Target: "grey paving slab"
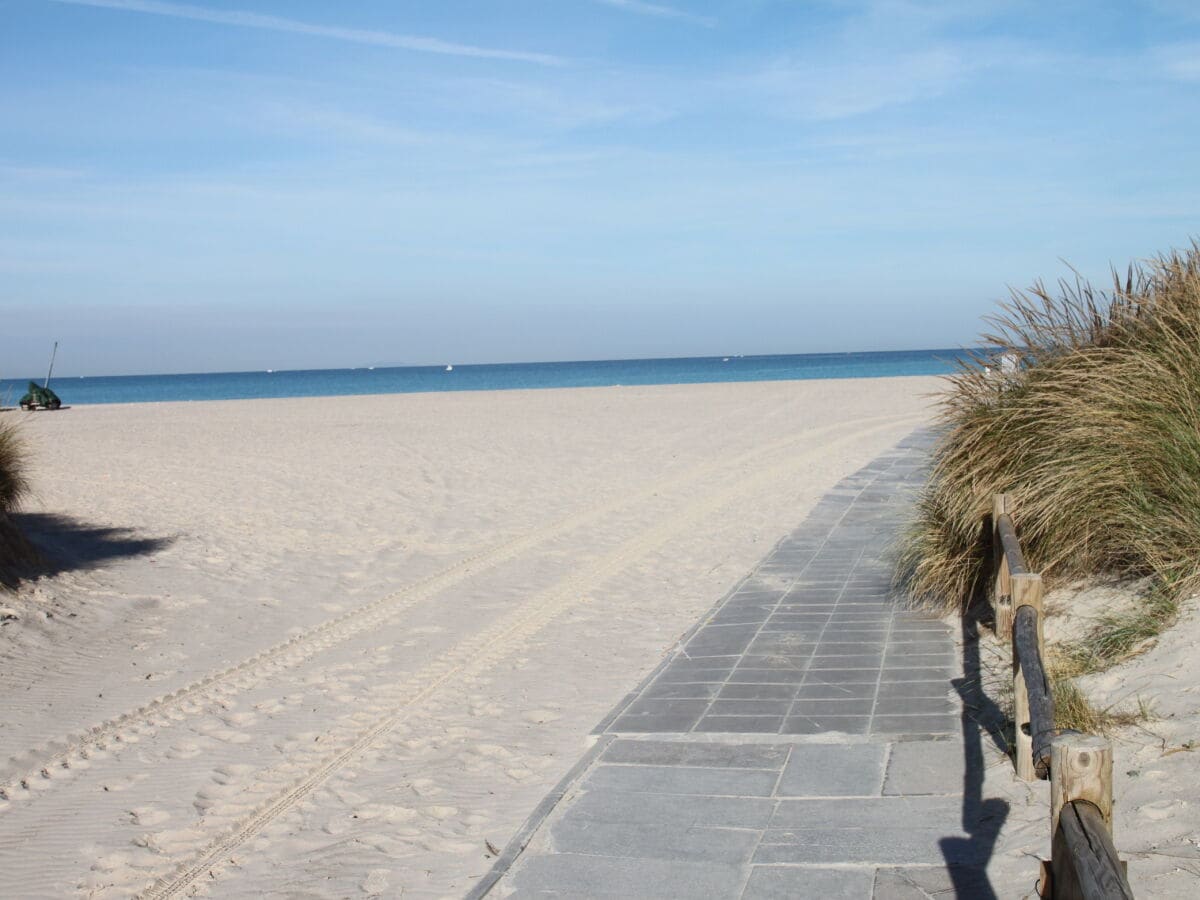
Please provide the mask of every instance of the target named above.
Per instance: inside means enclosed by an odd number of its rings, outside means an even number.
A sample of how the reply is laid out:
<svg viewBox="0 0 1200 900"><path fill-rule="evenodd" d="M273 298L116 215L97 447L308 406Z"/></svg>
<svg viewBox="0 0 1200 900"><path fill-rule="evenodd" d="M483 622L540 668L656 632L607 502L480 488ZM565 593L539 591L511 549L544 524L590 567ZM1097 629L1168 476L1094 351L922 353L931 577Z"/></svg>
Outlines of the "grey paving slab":
<svg viewBox="0 0 1200 900"><path fill-rule="evenodd" d="M936 897L957 898L984 898L996 896L985 873L977 866L957 866L953 867L921 868L913 867L878 869L872 895L875 900L929 900Z"/></svg>
<svg viewBox="0 0 1200 900"><path fill-rule="evenodd" d="M704 897L737 897L745 879L743 867L713 862L688 862L600 857L589 855L554 853L530 857L513 875L511 896L517 898L618 898L629 900L675 900L693 900Z"/></svg>
<svg viewBox="0 0 1200 900"><path fill-rule="evenodd" d="M746 745L643 740L618 740L609 745L603 756L603 762L648 765L692 766L716 768L738 768L782 770L788 758L790 748L785 745Z"/></svg>
<svg viewBox="0 0 1200 900"><path fill-rule="evenodd" d="M766 898L779 897L917 897L962 887L979 871L983 844L963 833L963 751L958 696L949 682L958 669L951 628L926 612L907 609L893 590L888 552L921 484L930 435L918 433L836 486L748 577L701 621L674 655L606 720L595 756L501 882L514 896Z"/></svg>
<svg viewBox="0 0 1200 900"><path fill-rule="evenodd" d="M815 745L800 745L793 748L777 788L776 797L810 797L879 795L883 785L888 746L880 744L844 745L838 744L819 744Z"/></svg>
<svg viewBox="0 0 1200 900"><path fill-rule="evenodd" d="M842 734L866 734L871 727L871 717L865 715L859 716L841 715L803 715L788 717L784 720L780 734L809 735L835 732Z"/></svg>
<svg viewBox="0 0 1200 900"><path fill-rule="evenodd" d="M650 715L634 716L622 715L615 719L612 726L613 730L619 733L636 733L661 734L690 731L700 719L696 716Z"/></svg>
<svg viewBox="0 0 1200 900"><path fill-rule="evenodd" d="M647 792L719 796L771 796L779 775L773 771L736 770L727 768L652 766L624 766L600 765L589 774L582 785L586 790L643 791Z"/></svg>
<svg viewBox="0 0 1200 900"><path fill-rule="evenodd" d="M732 734L743 733L779 733L785 723L785 715L776 715L735 716L725 715L706 715L694 727L695 732Z"/></svg>
<svg viewBox="0 0 1200 900"><path fill-rule="evenodd" d="M753 867L742 896L743 900L796 900L800 898L821 898L825 900L866 900L872 896L876 875L873 869L838 869L791 866L759 866Z"/></svg>
<svg viewBox="0 0 1200 900"><path fill-rule="evenodd" d="M683 827L702 825L726 828L765 829L775 809L775 801L769 798L719 797L612 791L585 792L570 808L570 818L589 821Z"/></svg>
<svg viewBox="0 0 1200 900"><path fill-rule="evenodd" d="M914 741L893 744L883 791L885 795L958 794L962 791L966 767L963 746L957 741Z"/></svg>
<svg viewBox="0 0 1200 900"><path fill-rule="evenodd" d="M881 715L877 713L874 718L872 726L874 733L900 735L922 735L955 734L960 728L958 715Z"/></svg>
<svg viewBox="0 0 1200 900"><path fill-rule="evenodd" d="M628 822L603 822L568 816L556 823L550 831L556 852L615 857L686 861L704 861L743 865L748 863L759 841L758 830L721 828L671 823L672 827L664 827L662 823L635 824Z"/></svg>
<svg viewBox="0 0 1200 900"><path fill-rule="evenodd" d="M914 865L935 865L943 863L942 842L945 832L942 828L901 828L864 826L856 829L834 830L819 825L811 828L790 830L768 828L752 859L757 864L827 864Z"/></svg>
<svg viewBox="0 0 1200 900"><path fill-rule="evenodd" d="M833 830L840 830L870 827L880 827L880 823L890 823L883 827L902 828L921 827L940 828L948 825L957 832L961 813L961 805L955 797L914 796L859 798L848 800L836 798L785 798L779 802L771 822L772 828L783 829L809 828L818 825Z"/></svg>

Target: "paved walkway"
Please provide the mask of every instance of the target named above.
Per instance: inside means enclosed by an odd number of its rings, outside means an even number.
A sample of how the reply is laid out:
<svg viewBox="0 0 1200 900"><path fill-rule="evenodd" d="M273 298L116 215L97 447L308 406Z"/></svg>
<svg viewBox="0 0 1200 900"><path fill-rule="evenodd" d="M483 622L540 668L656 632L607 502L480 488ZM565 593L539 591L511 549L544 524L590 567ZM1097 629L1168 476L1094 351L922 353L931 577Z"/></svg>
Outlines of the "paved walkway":
<svg viewBox="0 0 1200 900"><path fill-rule="evenodd" d="M837 486L740 586L697 625L674 654L597 729L598 744L507 851L475 896L663 898L914 898L936 895L993 897L980 867L991 848L976 805L963 801L967 771L960 706L950 682L959 672L951 630L937 618L904 609L890 590L888 552L922 479L930 435L919 432Z"/></svg>

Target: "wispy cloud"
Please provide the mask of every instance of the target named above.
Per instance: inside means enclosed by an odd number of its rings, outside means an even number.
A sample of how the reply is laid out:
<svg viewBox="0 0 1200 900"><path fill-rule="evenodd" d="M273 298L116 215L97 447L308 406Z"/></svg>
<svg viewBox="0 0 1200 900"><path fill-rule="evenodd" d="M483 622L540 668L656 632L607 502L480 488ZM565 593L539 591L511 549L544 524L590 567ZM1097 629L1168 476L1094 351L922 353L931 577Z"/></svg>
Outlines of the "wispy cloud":
<svg viewBox="0 0 1200 900"><path fill-rule="evenodd" d="M712 17L699 15L673 7L641 0L595 0L601 4L626 10L633 13L653 17L678 20L709 28L715 27L716 19Z"/></svg>
<svg viewBox="0 0 1200 900"><path fill-rule="evenodd" d="M780 59L741 80L741 86L766 99L776 114L810 120L842 119L874 112L891 106L938 97L960 82L972 66L950 47L928 49L886 57L835 60Z"/></svg>
<svg viewBox="0 0 1200 900"><path fill-rule="evenodd" d="M1200 80L1200 42L1190 42L1158 47L1152 50L1151 56L1159 71L1169 79L1184 82L1196 82Z"/></svg>
<svg viewBox="0 0 1200 900"><path fill-rule="evenodd" d="M281 17L237 10L218 10L187 4L164 2L157 0L49 0L57 3L132 12L232 26L304 35L353 43L435 54L512 61L551 66L564 65L565 59L555 55L517 50L489 48L451 42L425 36L400 34L381 30L350 28L317 24Z"/></svg>

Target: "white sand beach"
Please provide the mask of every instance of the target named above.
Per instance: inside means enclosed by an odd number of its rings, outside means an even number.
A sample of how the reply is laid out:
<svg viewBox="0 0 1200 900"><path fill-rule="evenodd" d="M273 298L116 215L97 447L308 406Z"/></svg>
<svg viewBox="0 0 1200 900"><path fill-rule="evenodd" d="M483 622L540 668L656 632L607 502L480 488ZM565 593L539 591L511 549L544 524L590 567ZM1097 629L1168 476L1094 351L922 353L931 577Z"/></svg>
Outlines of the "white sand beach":
<svg viewBox="0 0 1200 900"><path fill-rule="evenodd" d="M824 490L930 419L937 378L895 378L83 407L25 418L35 490L22 521L76 561L5 600L16 616L2 630L0 861L6 896L34 897L168 895L460 897L489 869L494 854L589 746L589 732L657 663L683 632L804 516Z"/></svg>

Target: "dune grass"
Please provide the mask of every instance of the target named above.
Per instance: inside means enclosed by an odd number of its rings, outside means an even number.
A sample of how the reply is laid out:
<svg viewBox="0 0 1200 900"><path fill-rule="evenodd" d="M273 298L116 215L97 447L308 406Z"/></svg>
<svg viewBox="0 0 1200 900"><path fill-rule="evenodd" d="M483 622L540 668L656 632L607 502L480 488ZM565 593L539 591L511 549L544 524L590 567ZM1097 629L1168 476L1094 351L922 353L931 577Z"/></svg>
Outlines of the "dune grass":
<svg viewBox="0 0 1200 900"><path fill-rule="evenodd" d="M27 491L29 486L25 473L25 452L23 444L18 433L18 427L15 421L0 419L0 513L7 514L13 510Z"/></svg>
<svg viewBox="0 0 1200 900"><path fill-rule="evenodd" d="M1050 577L1082 577L1100 572L1153 577L1161 595L1175 598L1200 588L1200 245L1195 245L1133 267L1105 293L1079 279L1061 282L1053 293L1040 283L1011 296L982 342L997 349L973 359L952 376L940 415L945 432L935 451L931 476L901 555L901 576L913 595L931 605L947 608L965 603L986 575L986 544L980 537L995 492L1011 494L1029 567ZM1014 371L1002 372L996 364L1006 353L1019 362Z"/></svg>
<svg viewBox="0 0 1200 900"><path fill-rule="evenodd" d="M1151 705L1140 701L1137 711L1099 708L1092 703L1080 688L1074 677L1058 670L1052 662L1049 674L1055 714L1055 727L1061 729L1070 729L1089 734L1107 734L1119 727L1140 723L1152 717Z"/></svg>
<svg viewBox="0 0 1200 900"><path fill-rule="evenodd" d="M11 587L15 584L16 572L23 565L36 558L36 551L11 521L10 515L30 488L26 475L26 461L24 445L20 437L17 422L0 418L0 586Z"/></svg>
<svg viewBox="0 0 1200 900"><path fill-rule="evenodd" d="M1078 643L1050 649L1049 666L1059 727L1102 733L1150 714L1145 704L1135 713L1096 709L1077 685L1076 677L1102 670L1137 653L1175 620L1180 599L1200 589L1200 244L1133 266L1105 292L1079 279L1060 281L1053 293L1042 283L1012 295L981 340L994 350L976 356L951 377L940 415L945 432L934 453L931 475L901 553L900 577L913 596L935 608L962 606L984 589L989 572L990 537L985 530L994 493L1010 494L1028 565L1051 580L1103 575L1151 577L1152 590L1134 610L1104 615ZM1005 367L998 364L1006 355L1017 365Z"/></svg>

